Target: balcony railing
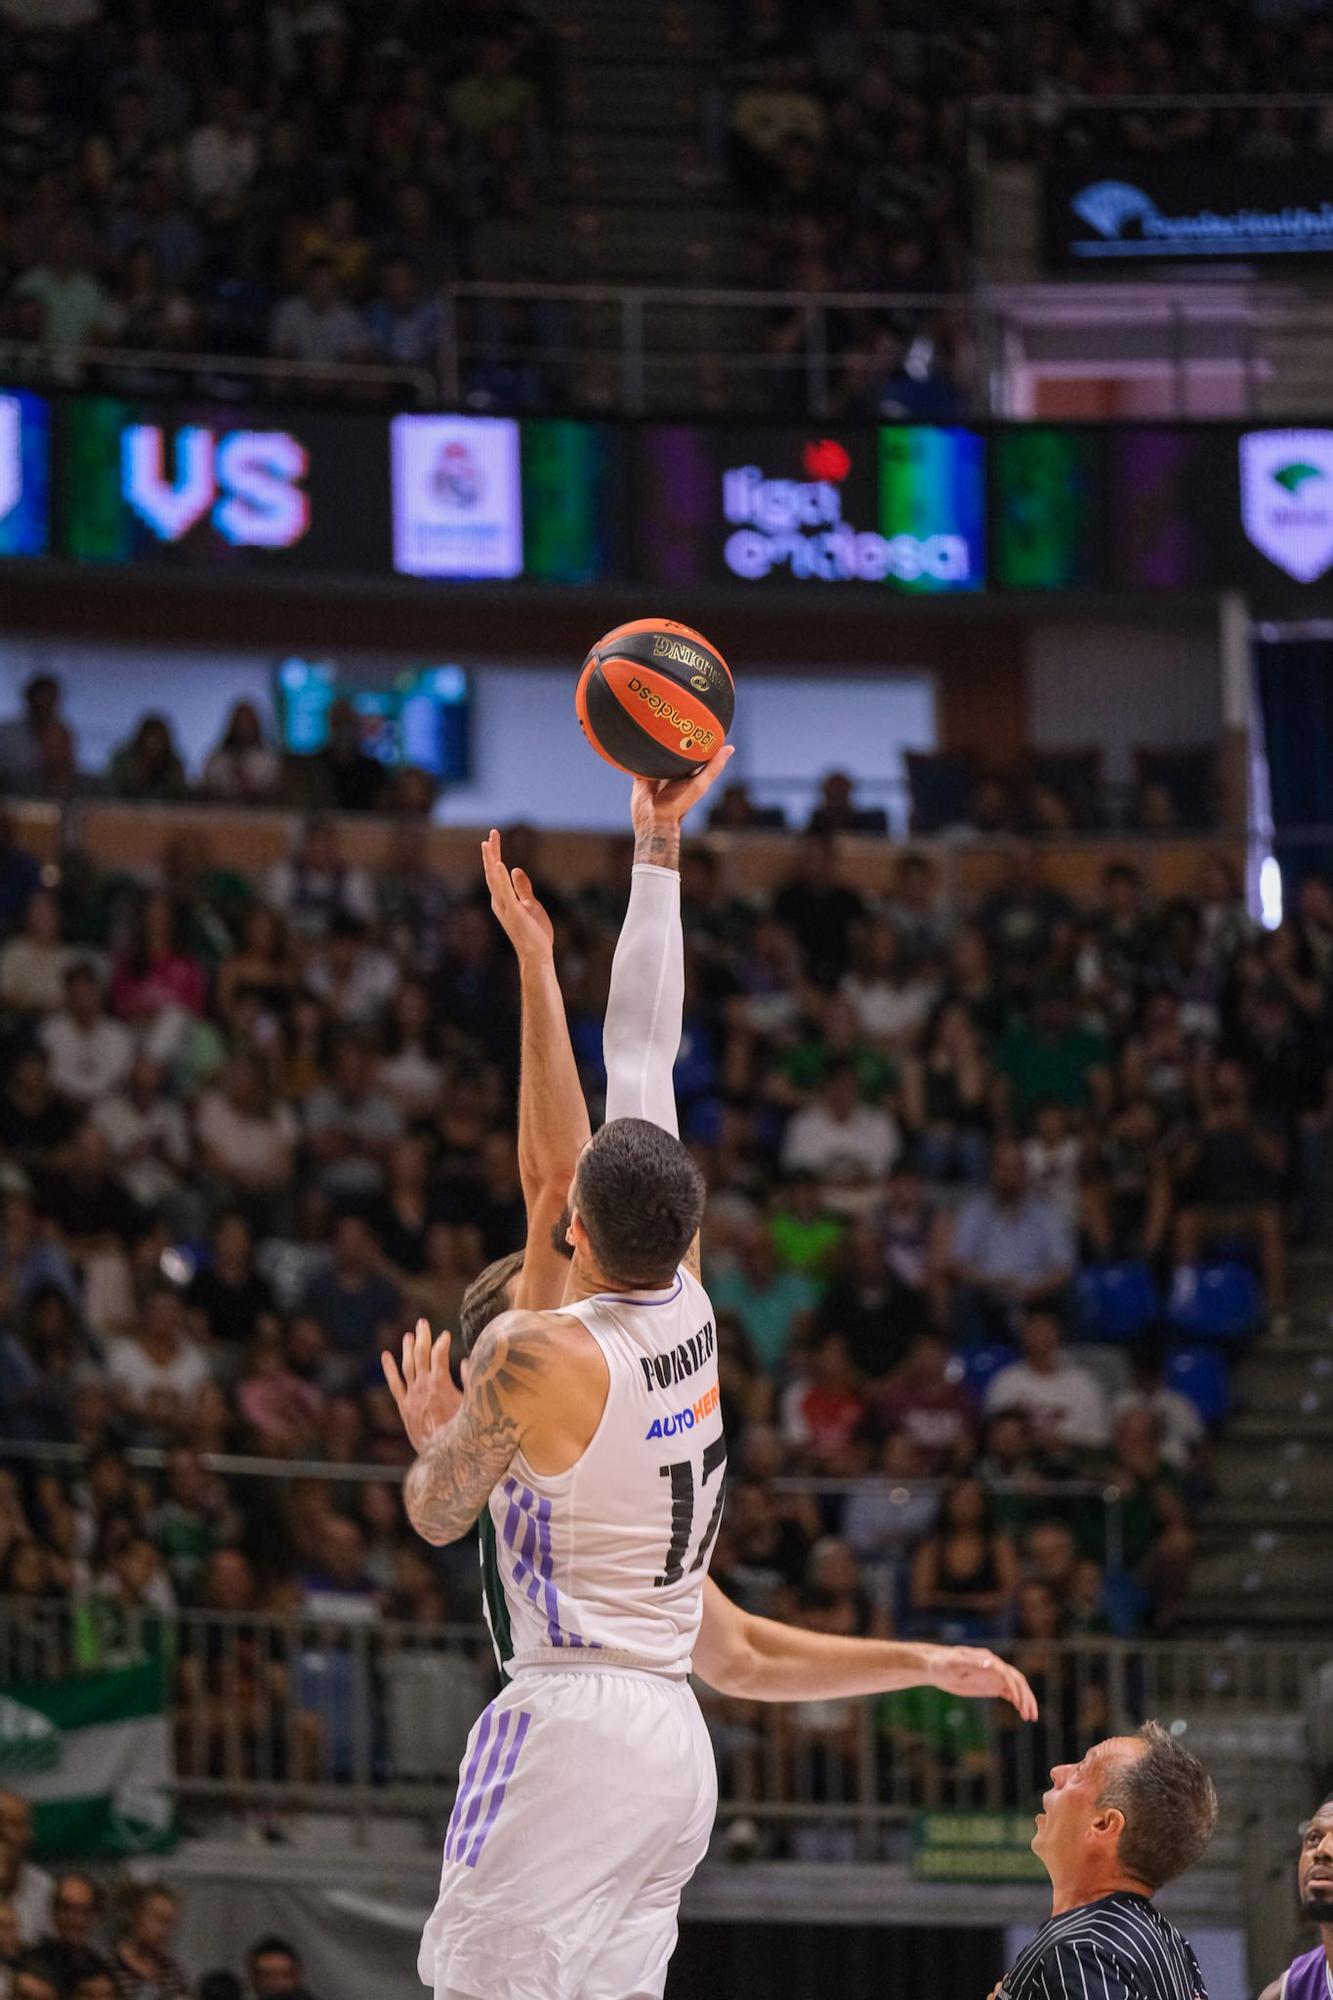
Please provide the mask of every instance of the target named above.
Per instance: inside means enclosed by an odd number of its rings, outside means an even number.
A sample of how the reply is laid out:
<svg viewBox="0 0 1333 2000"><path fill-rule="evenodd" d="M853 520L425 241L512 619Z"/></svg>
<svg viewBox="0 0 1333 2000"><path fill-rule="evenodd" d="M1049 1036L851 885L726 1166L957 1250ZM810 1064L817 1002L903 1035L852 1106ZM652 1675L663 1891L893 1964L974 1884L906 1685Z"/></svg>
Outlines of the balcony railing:
<svg viewBox="0 0 1333 2000"><path fill-rule="evenodd" d="M889 1852L897 1830L917 1811L935 1809L1028 1810L1054 1764L1080 1755L1089 1743L1154 1714L1227 1763L1231 1815L1258 1805L1279 1771L1328 1755L1333 1647L1268 1645L1222 1650L1214 1643L1129 1643L1093 1639L1004 1647L1032 1679L1043 1708L1039 1722L1027 1727L998 1702L965 1702L928 1690L806 1707L735 1702L699 1688L718 1758L722 1817L751 1819L786 1853L805 1859L877 1859ZM290 1616L186 1610L166 1615L92 1600L77 1604L0 1599L0 1684L11 1690L147 1660L160 1661L173 1706L175 1788L186 1805L441 1817L450 1808L467 1731L498 1683L488 1637L476 1627L420 1625L353 1616L349 1602L332 1599Z"/></svg>

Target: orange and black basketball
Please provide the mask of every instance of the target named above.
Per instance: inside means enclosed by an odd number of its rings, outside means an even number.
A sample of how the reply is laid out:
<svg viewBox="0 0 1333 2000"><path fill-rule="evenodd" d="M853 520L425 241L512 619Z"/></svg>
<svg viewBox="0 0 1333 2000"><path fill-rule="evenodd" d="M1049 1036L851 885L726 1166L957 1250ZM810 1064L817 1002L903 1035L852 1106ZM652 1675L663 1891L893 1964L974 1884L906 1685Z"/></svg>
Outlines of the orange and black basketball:
<svg viewBox="0 0 1333 2000"><path fill-rule="evenodd" d="M582 667L576 691L576 711L585 736L601 757L623 771L656 780L692 776L713 758L724 742L734 715L734 684L725 660L697 631L670 620L640 619L614 628L591 649Z"/></svg>

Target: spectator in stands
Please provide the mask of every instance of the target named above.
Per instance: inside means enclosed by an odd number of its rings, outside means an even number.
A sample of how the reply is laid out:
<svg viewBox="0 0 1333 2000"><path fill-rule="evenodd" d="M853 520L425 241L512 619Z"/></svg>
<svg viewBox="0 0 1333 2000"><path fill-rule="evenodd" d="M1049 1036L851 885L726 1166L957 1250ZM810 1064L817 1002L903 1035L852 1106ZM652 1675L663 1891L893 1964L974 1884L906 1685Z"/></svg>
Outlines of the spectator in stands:
<svg viewBox="0 0 1333 2000"><path fill-rule="evenodd" d="M1024 1125L1043 1102L1056 1102L1076 1114L1092 1107L1103 1113L1109 1108L1111 1087L1106 1038L1078 1023L1075 994L1069 986L1045 978L1034 996L1029 1019L1013 1025L996 1052L1001 1107L1019 1123Z"/></svg>
<svg viewBox="0 0 1333 2000"><path fill-rule="evenodd" d="M265 1934L252 1945L247 1957L251 1993L254 2000L311 2000L301 1959L294 1947L284 1939L274 1934Z"/></svg>
<svg viewBox="0 0 1333 2000"><path fill-rule="evenodd" d="M862 1102L857 1072L851 1063L834 1064L816 1101L797 1112L787 1128L780 1159L785 1172L808 1172L826 1183L849 1188L863 1187L886 1176L900 1150L901 1142L896 1122L888 1111Z"/></svg>
<svg viewBox="0 0 1333 2000"><path fill-rule="evenodd" d="M982 903L978 915L978 924L997 960L1009 976L1011 984L1022 987L1029 985L1038 969L1048 963L1059 946L1068 941L1073 912L1068 896L1047 881L1044 861L1038 849L1029 846L1010 849L1004 861L999 885Z"/></svg>
<svg viewBox="0 0 1333 2000"><path fill-rule="evenodd" d="M273 1099L265 1073L252 1056L236 1056L227 1066L219 1087L210 1088L201 1096L196 1123L196 1135L205 1169L232 1201L267 1205L268 1198L290 1186L299 1127L290 1105Z"/></svg>
<svg viewBox="0 0 1333 2000"><path fill-rule="evenodd" d="M40 887L29 896L21 933L0 946L0 1004L19 1014L43 1014L53 1012L62 1004L64 975L75 955L73 948L63 942L60 906L56 897Z"/></svg>
<svg viewBox="0 0 1333 2000"><path fill-rule="evenodd" d="M56 1878L52 1897L50 1934L43 1942L43 1949L56 1971L62 1992L72 1994L90 1958L96 1960L98 1927L102 1912L102 1895L96 1883L90 1877L77 1873L65 1873Z"/></svg>
<svg viewBox="0 0 1333 2000"><path fill-rule="evenodd" d="M38 1947L21 1951L15 1960L12 1973L11 2000L65 2000L55 1966L45 1951Z"/></svg>
<svg viewBox="0 0 1333 2000"><path fill-rule="evenodd" d="M259 142L244 92L234 84L222 83L211 93L208 120L193 131L185 147L185 171L193 198L215 223L229 223L237 216L260 164Z"/></svg>
<svg viewBox="0 0 1333 2000"><path fill-rule="evenodd" d="M921 1543L913 1560L910 1590L911 1608L919 1629L984 1638L1002 1630L1013 1609L1019 1582L1019 1565L1011 1541L997 1528L988 1494L980 1479L965 1475L952 1481L944 1496L937 1526Z"/></svg>
<svg viewBox="0 0 1333 2000"><path fill-rule="evenodd" d="M81 351L99 336L108 323L112 307L107 292L94 273L85 252L81 232L72 222L65 221L53 232L48 258L19 278L14 288L16 298L37 300L43 312L43 336L53 347Z"/></svg>
<svg viewBox="0 0 1333 2000"><path fill-rule="evenodd" d="M1117 1422L1107 1476L1121 1493L1120 1514L1125 1572L1145 1589L1152 1603L1154 1630L1167 1632L1175 1621L1187 1584L1188 1569L1194 1543L1177 1472L1165 1461L1154 1420L1148 1410L1127 1410Z"/></svg>
<svg viewBox="0 0 1333 2000"><path fill-rule="evenodd" d="M806 830L817 835L860 834L884 834L888 832L887 817L882 807L869 807L856 804L854 796L854 782L845 772L834 771L827 774L821 782L818 805L813 809Z"/></svg>
<svg viewBox="0 0 1333 2000"><path fill-rule="evenodd" d="M387 1014L400 981L397 960L368 939L363 925L348 915L336 916L325 939L309 952L303 984L319 1001L329 1018L339 1026L375 1030Z"/></svg>
<svg viewBox="0 0 1333 2000"><path fill-rule="evenodd" d="M107 1145L116 1172L133 1199L147 1212L172 1211L179 1217L183 1212L178 1205L192 1158L191 1135L182 1106L164 1094L162 1069L150 1056L140 1054L134 1060L122 1090L102 1099L92 1110L92 1122Z"/></svg>
<svg viewBox="0 0 1333 2000"><path fill-rule="evenodd" d="M317 1559L302 1578L302 1612L331 1621L358 1623L374 1621L379 1615L378 1594L365 1566L365 1547L362 1531L353 1520L330 1513L321 1526Z"/></svg>
<svg viewBox="0 0 1333 2000"><path fill-rule="evenodd" d="M179 1916L176 1896L162 1885L142 1884L133 1893L127 1924L111 1956L120 2000L186 2000L190 1989L187 1977L170 1950Z"/></svg>
<svg viewBox="0 0 1333 2000"><path fill-rule="evenodd" d="M997 1141L992 1152L989 1190L970 1198L958 1216L952 1252L960 1321L971 1340L1009 1337L1020 1309L1059 1299L1075 1268L1072 1236L1051 1203L1029 1190L1022 1148L1008 1137Z"/></svg>
<svg viewBox="0 0 1333 2000"><path fill-rule="evenodd" d="M898 1057L916 1043L929 1016L936 996L936 985L921 961L911 962L901 935L890 922L873 918L859 927L853 945L851 969L840 982L839 993L852 1009L863 1033Z"/></svg>
<svg viewBox="0 0 1333 2000"><path fill-rule="evenodd" d="M902 1068L901 1110L922 1175L929 1181L975 1184L984 1180L989 1155L993 1080L976 1027L966 1007L959 1000L946 1000L937 1010L922 1039L924 1053L907 1057Z"/></svg>
<svg viewBox="0 0 1333 2000"><path fill-rule="evenodd" d="M124 947L114 956L110 988L111 1006L121 1018L133 1023L151 1023L166 1009L197 1016L204 1012L208 987L202 963L186 946L183 914L169 895L157 890L140 895L131 913Z"/></svg>
<svg viewBox="0 0 1333 2000"><path fill-rule="evenodd" d="M302 1307L326 1330L334 1353L349 1362L373 1358L378 1351L378 1338L382 1328L401 1319L402 1303L398 1288L380 1271L377 1247L365 1219L356 1213L340 1216L334 1235L332 1268L315 1276L308 1285Z"/></svg>
<svg viewBox="0 0 1333 2000"><path fill-rule="evenodd" d="M449 115L460 131L479 140L494 132L497 127L522 127L536 118L537 102L532 81L515 70L513 48L502 35L489 36L481 46L476 63L449 91L446 99Z"/></svg>
<svg viewBox="0 0 1333 2000"><path fill-rule="evenodd" d="M875 1393L873 1408L875 1417L883 1432L906 1435L924 1475L933 1477L955 1470L970 1458L976 1438L977 1412L975 1400L960 1378L961 1371L951 1366L948 1348L934 1331L918 1334L904 1360Z"/></svg>
<svg viewBox="0 0 1333 2000"><path fill-rule="evenodd" d="M13 1864L12 1875L3 1891L17 1918L19 1942L29 1946L50 1933L54 1883L50 1874L29 1859L33 1843L33 1809L25 1797L11 1789L0 1792L0 1840L7 1848Z"/></svg>
<svg viewBox="0 0 1333 2000"><path fill-rule="evenodd" d="M118 797L139 802L168 803L182 800L188 796L188 786L183 763L176 748L168 721L159 714L148 714L141 719L131 737L113 753L110 768L111 784Z"/></svg>
<svg viewBox="0 0 1333 2000"><path fill-rule="evenodd" d="M188 1431L191 1400L211 1381L211 1368L201 1349L188 1337L183 1302L176 1290L160 1284L149 1299L142 1322L133 1333L110 1342L107 1355L107 1375L118 1398L120 1409L131 1430L144 1442L171 1441Z"/></svg>
<svg viewBox="0 0 1333 2000"><path fill-rule="evenodd" d="M425 294L419 270L409 257L393 257L383 263L378 296L370 304L365 315L375 356L384 363L433 370L438 366L445 329L443 314L439 301Z"/></svg>
<svg viewBox="0 0 1333 2000"><path fill-rule="evenodd" d="M836 1477L845 1475L851 1468L851 1453L868 1413L845 1340L838 1332L828 1332L817 1338L797 1365L794 1377L783 1395L781 1409L783 1435L807 1470Z"/></svg>
<svg viewBox="0 0 1333 2000"><path fill-rule="evenodd" d="M321 256L310 261L302 278L300 290L289 295L275 309L270 328L270 350L277 359L297 362L311 368L360 362L367 357L369 342L363 318L346 300L333 259Z"/></svg>
<svg viewBox="0 0 1333 2000"><path fill-rule="evenodd" d="M210 1259L193 1275L185 1300L196 1322L211 1341L236 1352L254 1342L264 1320L274 1314L275 1303L270 1285L255 1269L255 1246L252 1228L246 1214L236 1210L223 1212L213 1224Z"/></svg>
<svg viewBox="0 0 1333 2000"><path fill-rule="evenodd" d="M1132 1097L1109 1119L1093 1157L1085 1163L1086 1177L1080 1204L1081 1228L1096 1254L1104 1259L1141 1258L1155 1263L1169 1241L1173 1198L1172 1179L1162 1132L1162 1122L1154 1102L1146 1097Z"/></svg>
<svg viewBox="0 0 1333 2000"><path fill-rule="evenodd" d="M922 1330L926 1314L924 1271L920 1286L910 1288L888 1264L880 1226L874 1217L863 1217L855 1222L815 1318L816 1333L841 1337L857 1375L875 1382L889 1373L901 1362L914 1335Z"/></svg>
<svg viewBox="0 0 1333 2000"><path fill-rule="evenodd" d="M222 737L206 761L203 773L203 790L211 797L229 802L261 803L272 801L277 791L281 768L278 754L266 744L258 711L252 702L243 700L234 704Z"/></svg>
<svg viewBox="0 0 1333 2000"><path fill-rule="evenodd" d="M1131 1356L1132 1385L1113 1399L1110 1415L1118 1437L1120 1420L1131 1413L1141 1413L1149 1417L1164 1463L1177 1475L1186 1475L1197 1460L1207 1439L1207 1429L1197 1405L1187 1396L1167 1384L1165 1351L1158 1346L1140 1345Z"/></svg>
<svg viewBox="0 0 1333 2000"><path fill-rule="evenodd" d="M710 1295L718 1313L732 1315L742 1328L761 1366L772 1374L781 1371L794 1344L803 1336L818 1296L816 1287L805 1273L780 1269L769 1233L756 1223L744 1238L737 1267L710 1275Z"/></svg>
<svg viewBox="0 0 1333 2000"><path fill-rule="evenodd" d="M328 737L324 748L303 760L308 778L321 802L337 812L377 811L385 805L389 778L384 766L363 748L361 719L350 701L340 699L331 704L328 717Z"/></svg>
<svg viewBox="0 0 1333 2000"><path fill-rule="evenodd" d="M71 965L64 976L64 1007L41 1022L39 1041L50 1062L50 1080L57 1093L76 1109L88 1108L117 1089L127 1077L133 1060L133 1041L128 1029L104 1011L100 979L92 961L82 958Z"/></svg>
<svg viewBox="0 0 1333 2000"><path fill-rule="evenodd" d="M1048 1310L1029 1310L1024 1317L1020 1336L1022 1359L997 1371L986 1390L985 1407L988 1418L1016 1408L1026 1416L1036 1448L1046 1460L1069 1465L1082 1453L1104 1447L1110 1434L1105 1394L1096 1377L1065 1352L1058 1317Z"/></svg>
<svg viewBox="0 0 1333 2000"><path fill-rule="evenodd" d="M1280 1192L1287 1151L1280 1136L1255 1123L1251 1107L1249 1078L1238 1063L1227 1060L1216 1064L1197 1125L1178 1154L1177 1171L1181 1204L1175 1224L1175 1253L1182 1264L1197 1265L1211 1236L1248 1237L1257 1245L1267 1307L1275 1318L1285 1312L1287 1254Z"/></svg>
<svg viewBox="0 0 1333 2000"><path fill-rule="evenodd" d="M801 947L810 976L820 985L834 987L850 966L852 929L864 917L864 903L859 894L840 880L840 865L834 838L808 833L801 841L794 863L773 901L773 915L794 933Z"/></svg>
<svg viewBox="0 0 1333 2000"><path fill-rule="evenodd" d="M305 1144L315 1165L317 1182L336 1200L368 1200L381 1190L388 1156L403 1130L402 1112L392 1098L376 1086L374 1046L361 1034L347 1030L335 1045L331 1080L311 1093L304 1107Z"/></svg>
<svg viewBox="0 0 1333 2000"><path fill-rule="evenodd" d="M291 857L274 865L265 883L265 899L287 919L296 940L324 937L336 916L344 913L365 924L373 923L376 913L373 889L365 870L346 861L337 822L319 813L305 821Z"/></svg>
<svg viewBox="0 0 1333 2000"><path fill-rule="evenodd" d="M56 676L40 672L29 679L22 690L24 707L22 715L0 723L0 789L20 796L41 797L51 796L53 772L52 756L57 738L68 734L68 726L60 712L62 689Z"/></svg>

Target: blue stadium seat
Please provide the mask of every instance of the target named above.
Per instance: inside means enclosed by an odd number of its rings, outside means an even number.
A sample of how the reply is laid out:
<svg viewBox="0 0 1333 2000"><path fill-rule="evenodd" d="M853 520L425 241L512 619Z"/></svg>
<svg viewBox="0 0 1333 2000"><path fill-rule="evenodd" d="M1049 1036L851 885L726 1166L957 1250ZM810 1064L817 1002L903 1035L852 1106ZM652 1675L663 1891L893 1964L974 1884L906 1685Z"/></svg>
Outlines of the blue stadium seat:
<svg viewBox="0 0 1333 2000"><path fill-rule="evenodd" d="M1093 1265L1079 1272L1074 1284L1081 1336L1093 1341L1132 1342L1159 1316L1160 1301L1150 1268L1141 1261L1126 1261Z"/></svg>
<svg viewBox="0 0 1333 2000"><path fill-rule="evenodd" d="M979 1401L983 1400L990 1382L998 1372L1018 1359L1014 1348L1001 1344L993 1344L963 1350L960 1358L963 1365L963 1379Z"/></svg>
<svg viewBox="0 0 1333 2000"><path fill-rule="evenodd" d="M1233 1262L1208 1262L1180 1267L1175 1274L1167 1312L1171 1326L1195 1341L1222 1341L1243 1340L1258 1330L1265 1313L1256 1275L1247 1265Z"/></svg>
<svg viewBox="0 0 1333 2000"><path fill-rule="evenodd" d="M1220 1423L1228 1414L1231 1403L1231 1386L1228 1368L1223 1356L1215 1347L1183 1347L1171 1350L1166 1363L1165 1378L1167 1386L1185 1396L1194 1404L1204 1422L1210 1426Z"/></svg>

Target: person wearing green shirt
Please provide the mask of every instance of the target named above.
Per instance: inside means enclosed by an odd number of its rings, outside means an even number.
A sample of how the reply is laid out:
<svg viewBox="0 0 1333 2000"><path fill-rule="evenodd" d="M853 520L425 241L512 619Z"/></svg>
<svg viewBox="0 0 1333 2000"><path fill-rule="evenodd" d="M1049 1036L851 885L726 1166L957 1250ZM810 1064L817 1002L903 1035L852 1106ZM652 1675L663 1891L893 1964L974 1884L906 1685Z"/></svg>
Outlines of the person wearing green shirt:
<svg viewBox="0 0 1333 2000"><path fill-rule="evenodd" d="M717 1315L733 1315L744 1328L762 1368L771 1375L782 1369L791 1346L806 1329L818 1298L818 1288L807 1274L779 1267L771 1238L762 1225L758 1225L743 1247L738 1267L709 1275L708 1291Z"/></svg>
<svg viewBox="0 0 1333 2000"><path fill-rule="evenodd" d="M786 1178L769 1221L769 1232L779 1264L786 1270L800 1272L822 1289L846 1232L846 1219L830 1213L822 1206L818 1178L807 1172L797 1172Z"/></svg>
<svg viewBox="0 0 1333 2000"><path fill-rule="evenodd" d="M1109 1108L1111 1079L1108 1046L1103 1035L1078 1023L1074 995L1065 987L1053 985L1038 992L1029 1021L1014 1024L1004 1036L995 1059L1013 1120L1023 1125L1039 1101L1052 1100L1074 1111Z"/></svg>

